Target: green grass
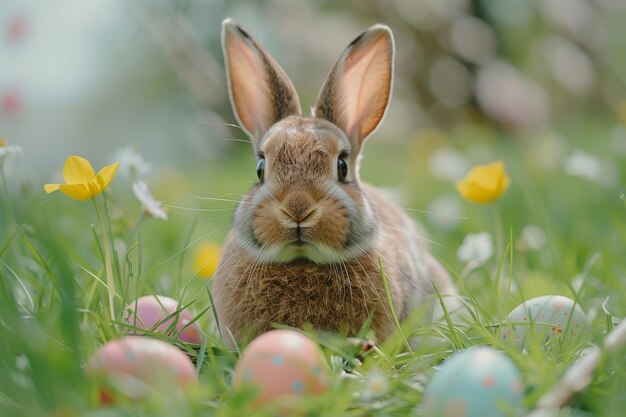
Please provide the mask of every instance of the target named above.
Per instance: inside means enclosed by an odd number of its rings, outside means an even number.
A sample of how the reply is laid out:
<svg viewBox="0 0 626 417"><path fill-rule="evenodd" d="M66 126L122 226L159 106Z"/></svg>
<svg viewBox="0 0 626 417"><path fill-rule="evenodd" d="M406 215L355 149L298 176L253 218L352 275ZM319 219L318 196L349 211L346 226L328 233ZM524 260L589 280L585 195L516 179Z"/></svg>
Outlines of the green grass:
<svg viewBox="0 0 626 417"><path fill-rule="evenodd" d="M231 376L240 352L227 347L216 332L209 293L210 282L194 276L193 251L201 241L221 242L227 232L234 202L197 199L194 195L237 200L255 178L252 152L243 144L228 157L207 164L192 157L184 167L166 167L171 171L149 181L156 197L174 206L208 211L171 209L168 222L146 219L137 226L140 210L124 178L116 178L107 192L106 212L102 195L96 201L105 215L105 230L114 240L113 274L116 290L113 300L115 321L109 317L102 231L92 205L59 195L46 195L35 181L28 187L3 192L0 221L0 414L8 416L139 416L271 416L276 410L253 407L249 392L231 392ZM620 198L624 189L624 157L609 152L605 139L608 126L590 123L591 127L575 130L563 129L562 153L579 147L612 163L618 171L605 185L564 174L561 155L553 169L542 168L536 160L545 145L541 136L514 137L482 128L459 130L430 143L417 141L407 146L387 143L376 137L366 147L362 178L383 186L399 185L407 207L424 210L432 199L444 193L455 195L454 185L431 176L427 159L434 149L444 144L472 156L479 145L495 158L505 162L513 184L500 200L488 207L461 202L464 218L455 229L439 230L430 224L426 213L413 212L438 244L432 250L451 271L471 313L465 321L409 325L362 356L357 344L340 336L307 330L323 349L330 366L333 384L326 396L298 403L310 416L414 416L425 385L439 363L455 351L477 345L491 345L506 352L522 372L526 388L524 403L530 409L592 342L596 344L626 313L626 208ZM193 307L204 332L204 344L196 350L178 343L196 360L202 387L185 400L166 395L108 408L97 407L97 386L84 375L83 364L100 345L123 334L127 328L120 323L123 306L144 294L165 294ZM531 343L524 355L500 337L500 327L507 313L525 299L544 294L561 294L574 298L594 321L584 336L547 348ZM626 404L626 349L606 355L590 386L574 399L562 415L620 417ZM494 235L495 255L484 265L469 271L455 256L465 234L483 231ZM547 245L539 251L520 251L517 243L523 225L537 224L547 235ZM379 371L389 379L390 391L376 399L358 394L367 390L368 374ZM423 340L408 352L405 339L416 336ZM583 286L576 287L574 277L582 277ZM473 163L486 162L475 156Z"/></svg>

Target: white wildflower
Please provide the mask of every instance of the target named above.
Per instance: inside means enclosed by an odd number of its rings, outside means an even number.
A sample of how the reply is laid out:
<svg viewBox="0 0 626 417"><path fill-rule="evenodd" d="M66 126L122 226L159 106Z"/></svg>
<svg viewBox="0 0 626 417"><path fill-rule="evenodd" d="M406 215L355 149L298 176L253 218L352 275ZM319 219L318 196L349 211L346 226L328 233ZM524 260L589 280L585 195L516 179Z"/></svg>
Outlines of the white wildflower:
<svg viewBox="0 0 626 417"><path fill-rule="evenodd" d="M155 200L149 191L146 183L142 180L138 180L133 183L132 189L135 195L142 205L142 207L145 212L153 217L162 219L167 221L168 217L167 214L164 210L160 201Z"/></svg>
<svg viewBox="0 0 626 417"><path fill-rule="evenodd" d="M455 182L462 178L471 167L470 163L463 155L448 147L444 147L435 151L430 155L429 162L429 167L432 174L437 177L451 182Z"/></svg>
<svg viewBox="0 0 626 417"><path fill-rule="evenodd" d="M427 208L427 216L431 224L440 229L445 230L451 230L456 228L459 224L462 218L463 213L463 209L459 198L451 194L447 194L438 197L432 201L430 203Z"/></svg>
<svg viewBox="0 0 626 417"><path fill-rule="evenodd" d="M469 234L465 236L462 244L457 251L457 255L458 259L464 262L474 262L481 265L494 255L494 246L492 237L487 231L475 234Z"/></svg>
<svg viewBox="0 0 626 417"><path fill-rule="evenodd" d="M363 383L363 388L360 394L361 399L366 401L376 399L381 397L389 393L391 386L389 380L385 374L379 371L375 371L370 373L364 378Z"/></svg>
<svg viewBox="0 0 626 417"><path fill-rule="evenodd" d="M134 179L142 177L148 174L152 170L152 166L144 160L140 154L135 149L129 147L121 148L116 151L114 155L113 160L120 163L118 173L127 178Z"/></svg>
<svg viewBox="0 0 626 417"><path fill-rule="evenodd" d="M542 249L546 246L547 242L547 238L543 230L539 227L535 225L525 225L520 234L520 238L517 242L517 246L519 250L526 251L538 251Z"/></svg>
<svg viewBox="0 0 626 417"><path fill-rule="evenodd" d="M564 168L566 173L573 176L577 176L592 181L599 180L602 174L602 164L599 159L580 150L576 150L564 160Z"/></svg>
<svg viewBox="0 0 626 417"><path fill-rule="evenodd" d="M0 138L0 160L4 159L5 157L12 156L21 155L23 152L21 147L17 145L9 145L7 141L4 139Z"/></svg>

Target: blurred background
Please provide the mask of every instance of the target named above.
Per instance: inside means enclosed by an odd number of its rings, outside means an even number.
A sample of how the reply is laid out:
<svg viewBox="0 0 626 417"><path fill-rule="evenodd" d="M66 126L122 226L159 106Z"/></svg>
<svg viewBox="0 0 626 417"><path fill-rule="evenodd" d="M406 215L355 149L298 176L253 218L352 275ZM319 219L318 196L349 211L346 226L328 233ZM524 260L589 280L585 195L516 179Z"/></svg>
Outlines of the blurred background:
<svg viewBox="0 0 626 417"><path fill-rule="evenodd" d="M611 238L615 226L609 219L622 215L623 163L626 152L626 0L355 0L341 1L268 0L248 1L189 0L59 0L53 1L3 0L0 4L0 137L22 148L22 154L4 161L13 195L43 199L42 183L60 181L63 160L74 153L92 160L96 170L116 160L123 164L113 186L121 220L124 213L139 213L125 176L145 178L157 199L184 209L170 208L170 254L175 253L183 228L175 222L182 217L190 221L197 207L219 210L200 229L216 232L210 237L220 243L229 225L232 202L221 208L196 197L216 197L236 200L256 180L254 157L242 131L229 125L236 122L228 102L220 43L221 21L229 15L254 34L290 75L300 94L303 108L310 108L327 73L345 46L366 27L379 21L392 27L396 42L395 89L383 126L367 141L362 178L384 188L404 206L426 211L415 213L443 243L438 255L452 260L463 234L493 227L493 215L461 200L453 186L473 165L503 159L514 181L508 196L500 202L504 216L500 236L513 226L516 239L530 226L538 224L542 243L554 228L560 244L579 242L566 275L573 275L602 241L616 252L624 238ZM600 225L588 218L601 207L605 214ZM45 200L47 204L69 204L61 195ZM72 223L73 217L60 208L60 219Z"/></svg>
<svg viewBox="0 0 626 417"><path fill-rule="evenodd" d="M344 46L371 23L382 22L392 26L397 46L395 87L392 105L375 141L409 143L432 138L433 131L463 141L462 130L486 129L507 132L507 140L526 140L554 133L554 128L576 126L582 117L593 122L615 120L616 126L610 144L605 137L588 137L589 141L602 141L624 153L625 134L615 115L621 113L626 119L626 107L621 106L626 87L626 2L619 0L367 0L339 1L270 0L254 1L174 0L123 1L119 0L59 0L53 1L5 0L0 3L0 136L23 147L24 157L15 164L27 166L27 173L48 176L69 153L84 155L98 164L109 162L117 148L132 147L157 167L164 164L175 168L228 155L237 145L224 139L243 138L242 132L224 125L235 121L227 99L220 46L220 21L230 15L251 31L285 68L299 90L304 108L310 107L325 76Z"/></svg>

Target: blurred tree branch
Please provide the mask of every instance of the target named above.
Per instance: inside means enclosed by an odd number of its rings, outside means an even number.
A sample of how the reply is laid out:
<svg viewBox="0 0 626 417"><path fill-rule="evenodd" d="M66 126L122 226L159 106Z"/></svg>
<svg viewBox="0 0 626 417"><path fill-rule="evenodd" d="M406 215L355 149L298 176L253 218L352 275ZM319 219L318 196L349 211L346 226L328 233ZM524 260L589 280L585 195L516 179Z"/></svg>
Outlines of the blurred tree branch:
<svg viewBox="0 0 626 417"><path fill-rule="evenodd" d="M146 23L150 33L156 42L161 48L176 74L188 91L204 104L212 108L224 101L224 96L226 91L222 74L224 70L222 66L208 51L185 16L176 11L166 12L160 12L155 9L148 0L142 0L141 3Z"/></svg>

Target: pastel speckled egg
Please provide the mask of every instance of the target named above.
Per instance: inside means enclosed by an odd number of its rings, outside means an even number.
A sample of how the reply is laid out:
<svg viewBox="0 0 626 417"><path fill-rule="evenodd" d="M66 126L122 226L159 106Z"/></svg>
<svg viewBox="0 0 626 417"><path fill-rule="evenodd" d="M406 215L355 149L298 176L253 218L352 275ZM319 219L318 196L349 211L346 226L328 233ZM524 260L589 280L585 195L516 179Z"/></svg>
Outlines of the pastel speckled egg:
<svg viewBox="0 0 626 417"><path fill-rule="evenodd" d="M145 397L156 389L171 395L174 390L185 391L197 385L198 379L193 362L179 349L163 341L143 336L127 336L109 342L100 347L92 356L86 364L86 371L89 376L98 380L100 389L100 399L102 404L111 404L120 395L130 399L140 399Z"/></svg>
<svg viewBox="0 0 626 417"><path fill-rule="evenodd" d="M178 301L161 295L149 295L138 298L135 302L130 303L125 310L124 319L126 323L136 328L148 329L152 331L164 333L170 328L175 320L177 321L174 327L167 335L172 336L178 334L178 339L185 342L196 344L201 344L200 329L196 323L188 324L193 320L194 316L190 310L184 309L177 314L171 315L181 308ZM132 328L132 333L137 334L143 333Z"/></svg>
<svg viewBox="0 0 626 417"><path fill-rule="evenodd" d="M252 341L242 355L236 367L233 388L251 387L257 391L256 404L266 404L280 397L294 397L306 395L316 395L325 392L328 386L328 369L325 361L317 345L311 339L296 331L284 329L264 333Z"/></svg>
<svg viewBox="0 0 626 417"><path fill-rule="evenodd" d="M440 368L429 382L425 390L420 408L424 416L453 417L503 417L515 414L515 410L519 410L521 406L523 387L520 373L510 359L502 353L487 347L478 347L456 353L441 364Z"/></svg>
<svg viewBox="0 0 626 417"><path fill-rule="evenodd" d="M563 336L569 324L572 337L578 335L587 323L585 314L581 307L568 297L557 295L547 295L530 299L519 305L507 315L507 324L502 327L502 339L515 341L519 349L525 348L531 333L539 343L544 344L549 341Z"/></svg>

